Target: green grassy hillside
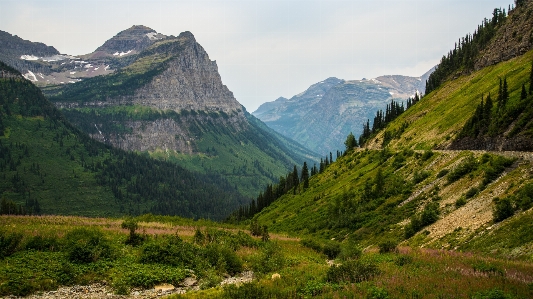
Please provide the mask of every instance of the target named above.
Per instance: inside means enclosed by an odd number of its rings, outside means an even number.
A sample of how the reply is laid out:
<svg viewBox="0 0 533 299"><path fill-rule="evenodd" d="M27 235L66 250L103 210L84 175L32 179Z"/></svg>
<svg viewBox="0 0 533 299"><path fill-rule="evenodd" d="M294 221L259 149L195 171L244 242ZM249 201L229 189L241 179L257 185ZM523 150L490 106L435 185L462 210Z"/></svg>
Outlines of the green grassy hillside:
<svg viewBox="0 0 533 299"><path fill-rule="evenodd" d="M529 82L533 52L527 54L446 83L422 99L392 122L366 144L367 148L350 152L329 166L324 173L312 177L308 190L286 194L256 216L257 221L275 231L283 231L295 236L312 236L321 239L335 239L341 242L353 241L365 247L389 240L415 246L496 252L505 256L528 258L533 252L529 226L524 224L530 219L531 195L533 165L528 154L508 154L504 156L478 151L442 151L437 149L447 147L458 136L466 122L471 118L480 102L482 94L498 96L499 78L506 78L509 88L508 108L521 104L521 87ZM384 148L383 137L387 133L395 137ZM520 225L522 231L509 229Z"/></svg>
<svg viewBox="0 0 533 299"><path fill-rule="evenodd" d="M397 150L405 148L420 150L434 149L438 148L443 149L450 145L455 138L459 135L464 125L473 115L484 94L485 98L490 94L493 99L497 98L499 87L499 80L506 78L509 86L509 100L508 104L510 107L517 106L520 101L522 85L529 86L529 78L533 56L533 50L524 55L511 60L490 66L466 76L462 76L443 85L423 98L418 104L413 106L400 116L384 130L372 141L368 143L367 147L376 149L382 148L384 132L397 132L404 124L408 124L401 135L388 143L389 148Z"/></svg>

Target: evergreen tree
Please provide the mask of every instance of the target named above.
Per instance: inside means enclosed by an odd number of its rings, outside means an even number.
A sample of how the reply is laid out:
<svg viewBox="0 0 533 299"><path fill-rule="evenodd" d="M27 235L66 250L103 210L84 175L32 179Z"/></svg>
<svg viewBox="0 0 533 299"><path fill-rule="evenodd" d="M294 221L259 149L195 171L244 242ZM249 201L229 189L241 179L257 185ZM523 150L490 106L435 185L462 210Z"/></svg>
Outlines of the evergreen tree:
<svg viewBox="0 0 533 299"><path fill-rule="evenodd" d="M295 164L294 166L292 176L293 181L293 185L294 189L293 194L296 194L296 190L299 184L299 178L297 168Z"/></svg>
<svg viewBox="0 0 533 299"><path fill-rule="evenodd" d="M350 132L344 144L345 144L346 148L346 152L348 152L352 150L353 148L357 147L357 142L355 138L355 137L352 132Z"/></svg>
<svg viewBox="0 0 533 299"><path fill-rule="evenodd" d="M507 81L505 77L504 80L502 91L502 105L504 109L507 103L509 98L508 87Z"/></svg>
<svg viewBox="0 0 533 299"><path fill-rule="evenodd" d="M308 188L309 186L309 173L308 169L307 164L305 161L302 168L301 179L301 180L303 184L303 188L304 190Z"/></svg>
<svg viewBox="0 0 533 299"><path fill-rule="evenodd" d="M525 84L522 85L521 96L521 100L525 100L527 98L527 94L525 86Z"/></svg>
<svg viewBox="0 0 533 299"><path fill-rule="evenodd" d="M532 65L530 75L530 79L529 94L532 95L533 93L533 62L532 60Z"/></svg>

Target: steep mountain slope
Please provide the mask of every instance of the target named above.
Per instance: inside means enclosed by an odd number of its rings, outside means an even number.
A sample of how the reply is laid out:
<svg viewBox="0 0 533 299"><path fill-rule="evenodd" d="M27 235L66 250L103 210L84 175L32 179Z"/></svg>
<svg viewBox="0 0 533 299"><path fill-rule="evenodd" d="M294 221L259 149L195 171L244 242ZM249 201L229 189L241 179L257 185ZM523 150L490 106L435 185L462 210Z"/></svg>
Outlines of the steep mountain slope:
<svg viewBox="0 0 533 299"><path fill-rule="evenodd" d="M334 238L342 242L354 241L364 247L391 240L414 246L460 250L474 250L508 257L528 259L533 252L533 242L531 225L533 201L533 155L529 152L503 152L499 150L532 150L524 145L531 144L531 108L533 96L527 92L533 83L533 50L522 55L445 82L393 121L383 130L366 143L364 149L355 149L337 160L321 173L311 177L308 188L287 193L255 217L263 225L267 225L271 230L288 232L299 236L308 235L326 239ZM506 30L505 22L522 19L527 12L519 7L496 30ZM494 100L493 105L482 105L482 94L486 104L489 93ZM492 151L469 151L481 144L483 149ZM384 143L384 136L394 136ZM473 142L464 142L465 135ZM452 150L459 144L461 150ZM517 31L517 35L530 33Z"/></svg>
<svg viewBox="0 0 533 299"><path fill-rule="evenodd" d="M51 214L101 216L148 213L219 219L226 217L233 209L247 201L223 178L213 175L203 175L186 170L172 163L159 161L140 155L112 148L94 140L68 123L57 109L44 97L39 89L15 70L0 62L0 178L0 195L1 199L0 214Z"/></svg>
<svg viewBox="0 0 533 299"><path fill-rule="evenodd" d="M345 148L343 143L347 135L351 132L358 136L362 131L362 122L372 118L376 110L382 109L394 99L400 99L404 100L415 95L416 91L424 90L427 77L429 72L422 77L417 78L402 76L382 76L369 80L358 80L346 81L335 78L329 78L311 86L305 91L289 99L280 98L273 102L264 103L253 114L275 130L284 135L301 143L316 152L324 154Z"/></svg>
<svg viewBox="0 0 533 299"><path fill-rule="evenodd" d="M267 130L252 116L248 114L221 80L216 63L210 60L208 55L190 32L185 32L176 37L169 37L155 42L135 56L131 64L110 75L97 77L66 86L51 98L55 105L62 108L67 118L92 137L113 146L126 150L150 152L154 156L175 161L191 169L210 173L214 172L223 175L243 193L252 196L263 187L285 173L294 164L301 165L304 160L316 160L315 154L292 141L287 140Z"/></svg>

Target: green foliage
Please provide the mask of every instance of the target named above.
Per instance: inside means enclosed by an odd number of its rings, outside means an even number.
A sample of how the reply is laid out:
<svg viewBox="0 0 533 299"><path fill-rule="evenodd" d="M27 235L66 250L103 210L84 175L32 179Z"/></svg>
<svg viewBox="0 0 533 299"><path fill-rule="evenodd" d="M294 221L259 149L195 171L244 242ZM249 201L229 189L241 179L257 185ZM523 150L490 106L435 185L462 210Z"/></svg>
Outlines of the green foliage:
<svg viewBox="0 0 533 299"><path fill-rule="evenodd" d="M142 246L140 254L139 261L144 264L160 264L176 266L192 269L196 269L200 264L198 253L200 248L190 243L183 241L179 236L175 235L176 236L165 236L146 242Z"/></svg>
<svg viewBox="0 0 533 299"><path fill-rule="evenodd" d="M366 297L368 299L388 299L390 298L388 293L386 289L377 287L371 287Z"/></svg>
<svg viewBox="0 0 533 299"><path fill-rule="evenodd" d="M284 267L285 263L285 257L279 244L275 242L268 242L263 244L260 254L256 256L252 263L252 267L254 272L263 273L267 273L271 272L276 271Z"/></svg>
<svg viewBox="0 0 533 299"><path fill-rule="evenodd" d="M462 70L473 70L475 61L479 53L487 46L489 42L496 33L497 29L506 21L506 13L500 9L494 9L493 17L491 21L486 19L478 27L475 35L468 34L458 42L454 50L450 50L447 56L443 56L440 62L436 67L434 71L429 77L426 83L426 87L425 94L428 94L439 87L455 73Z"/></svg>
<svg viewBox="0 0 533 299"><path fill-rule="evenodd" d="M328 282L339 283L349 283L366 281L371 279L376 275L380 274L380 271L376 264L370 263L366 263L359 261L353 260L351 261L347 261L340 265L334 265L328 269L326 275L326 279Z"/></svg>
<svg viewBox="0 0 533 299"><path fill-rule="evenodd" d="M493 275L504 276L505 274L503 270L497 266L493 264L483 261L476 261L472 266L474 271L484 273L489 275Z"/></svg>
<svg viewBox="0 0 533 299"><path fill-rule="evenodd" d="M76 263L90 263L98 261L100 259L112 258L114 253L110 242L104 235L102 231L95 229L78 228L69 232L65 237L65 246L69 261Z"/></svg>
<svg viewBox="0 0 533 299"><path fill-rule="evenodd" d="M0 259L4 258L13 254L16 252L22 239L22 234L18 233L11 233L1 230L0 231Z"/></svg>
<svg viewBox="0 0 533 299"><path fill-rule="evenodd" d="M493 200L494 205L493 214L493 218L494 222L499 222L504 220L514 215L515 210L512 203L511 198L507 197L501 199L497 197L496 196Z"/></svg>
<svg viewBox="0 0 533 299"><path fill-rule="evenodd" d="M356 140L354 135L350 132L350 133L347 137L345 142L344 143L346 147L346 152L348 152L352 150L353 149L358 146L357 140Z"/></svg>
<svg viewBox="0 0 533 299"><path fill-rule="evenodd" d="M129 233L128 238L127 238L125 243L133 246L141 244L144 239L141 235L137 234L136 231L138 228L138 223L134 218L130 217L127 218L127 219L122 222L121 227L124 229L128 229Z"/></svg>
<svg viewBox="0 0 533 299"><path fill-rule="evenodd" d="M384 241L383 241L378 244L379 252L379 253L383 254L384 253L396 252L397 250L398 242L393 240L386 240Z"/></svg>
<svg viewBox="0 0 533 299"><path fill-rule="evenodd" d="M447 180L448 184L450 184L458 180L464 176L476 170L478 166L478 164L476 160L473 156L468 156L456 167L450 172L448 173Z"/></svg>
<svg viewBox="0 0 533 299"><path fill-rule="evenodd" d="M363 254L362 250L359 245L358 245L353 242L349 241L344 243L341 246L341 252L339 256L340 259L345 261L348 260L359 259L362 255Z"/></svg>
<svg viewBox="0 0 533 299"><path fill-rule="evenodd" d="M315 240L314 239L306 238L305 238L300 241L301 245L311 249L312 249L317 252L322 252L323 248L321 244Z"/></svg>
<svg viewBox="0 0 533 299"><path fill-rule="evenodd" d="M439 207L438 203L434 202L429 202L431 203L426 204L421 214L419 215L413 215L410 220L411 220L409 224L405 226L404 233L404 237L407 239L411 237L423 228L435 222L439 219Z"/></svg>
<svg viewBox="0 0 533 299"><path fill-rule="evenodd" d="M324 244L322 251L329 259L335 259L341 252L341 244L337 242L333 241L329 241Z"/></svg>
<svg viewBox="0 0 533 299"><path fill-rule="evenodd" d="M440 178L446 176L449 172L449 170L447 169L442 169L442 171L441 169L437 175L437 178Z"/></svg>
<svg viewBox="0 0 533 299"><path fill-rule="evenodd" d="M118 294L129 294L131 288L142 288L146 289L153 288L156 284L167 283L177 285L186 277L188 273L185 270L176 268L168 265L163 265L128 263L121 265L120 270L113 271L111 275L112 280L112 284Z"/></svg>
<svg viewBox="0 0 533 299"><path fill-rule="evenodd" d="M415 184L415 185L423 181L430 176L430 172L426 171L415 171L415 172L413 175L413 184Z"/></svg>
<svg viewBox="0 0 533 299"><path fill-rule="evenodd" d="M53 236L48 236L36 235L28 238L27 239L25 243L25 248L26 250L49 251L53 252L54 251L59 251L61 246L60 242L59 242L57 237Z"/></svg>
<svg viewBox="0 0 533 299"><path fill-rule="evenodd" d="M508 294L501 290L496 288L490 290L482 292L478 292L471 298L476 299L511 299L515 298L512 295Z"/></svg>

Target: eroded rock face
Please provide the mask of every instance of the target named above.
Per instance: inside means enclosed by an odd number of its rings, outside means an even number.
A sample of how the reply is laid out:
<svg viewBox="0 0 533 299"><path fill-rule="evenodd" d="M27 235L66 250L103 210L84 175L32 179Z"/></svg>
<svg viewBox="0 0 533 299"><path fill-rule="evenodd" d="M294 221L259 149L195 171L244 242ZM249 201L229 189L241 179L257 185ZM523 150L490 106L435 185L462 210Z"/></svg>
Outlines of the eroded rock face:
<svg viewBox="0 0 533 299"><path fill-rule="evenodd" d="M234 97L232 92L223 84L215 61L211 61L203 48L194 39L191 34L188 42L185 43L185 49L175 58L169 63L167 69L155 77L151 82L135 92L134 96L128 99L134 104L138 104L164 110L170 109L177 111L183 110L216 111L222 111L228 114L237 112L242 116L244 116L242 107Z"/></svg>
<svg viewBox="0 0 533 299"><path fill-rule="evenodd" d="M496 64L500 62L509 60L513 58L524 54L533 48L533 1L528 1L510 12L506 22L498 31L496 35L490 42L486 49L481 52L478 59L475 64L475 70L479 70L485 67Z"/></svg>

